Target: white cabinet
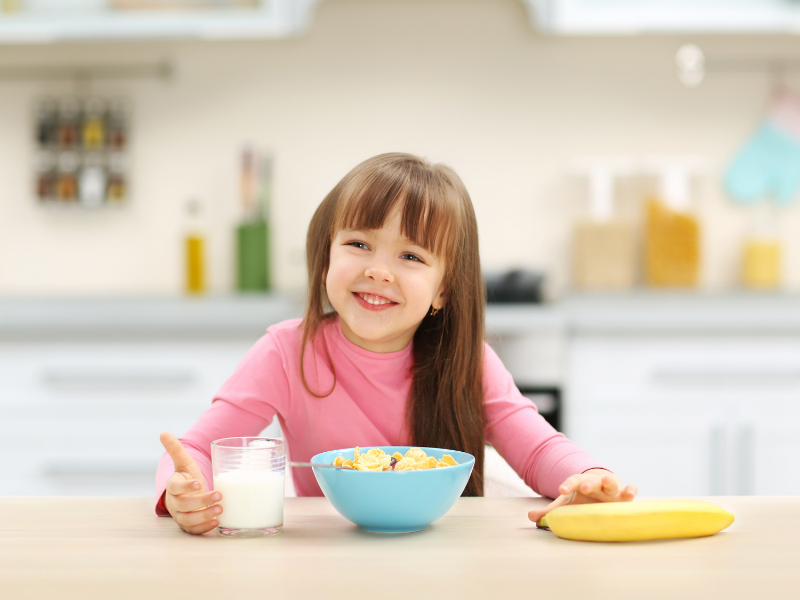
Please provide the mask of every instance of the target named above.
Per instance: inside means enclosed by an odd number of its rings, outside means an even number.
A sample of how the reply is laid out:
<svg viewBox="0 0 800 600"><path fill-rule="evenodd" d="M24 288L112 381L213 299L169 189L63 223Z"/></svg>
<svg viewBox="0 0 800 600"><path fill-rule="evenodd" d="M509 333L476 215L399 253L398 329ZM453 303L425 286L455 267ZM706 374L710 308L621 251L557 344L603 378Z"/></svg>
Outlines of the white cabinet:
<svg viewBox="0 0 800 600"><path fill-rule="evenodd" d="M22 495L149 496L155 493L155 471L163 451L158 436L163 430L182 435L210 405L214 395L246 353L271 324L298 316L298 300L291 295L257 294L238 296L210 296L202 298L131 298L101 299L55 298L24 299L0 298L0 460L2 464L0 495ZM275 422L263 434L279 436L281 431ZM287 495L294 493L290 475L286 476Z"/></svg>
<svg viewBox="0 0 800 600"><path fill-rule="evenodd" d="M180 436L211 403L213 395L231 373L255 340L245 338L230 340L160 340L0 342L0 412L0 459L3 465L0 495L153 495L155 470L163 450L158 435L166 429Z"/></svg>
<svg viewBox="0 0 800 600"><path fill-rule="evenodd" d="M793 400L770 402L756 402L747 404L742 408L741 426L742 486L745 493L754 493L760 495L800 495L800 484L798 480L800 457L800 418L797 413L800 403L800 393Z"/></svg>
<svg viewBox="0 0 800 600"><path fill-rule="evenodd" d="M800 480L789 476L800 460L800 338L786 336L610 335L575 334L569 344L564 418L566 434L621 476L624 481L637 484L644 495L800 495Z"/></svg>

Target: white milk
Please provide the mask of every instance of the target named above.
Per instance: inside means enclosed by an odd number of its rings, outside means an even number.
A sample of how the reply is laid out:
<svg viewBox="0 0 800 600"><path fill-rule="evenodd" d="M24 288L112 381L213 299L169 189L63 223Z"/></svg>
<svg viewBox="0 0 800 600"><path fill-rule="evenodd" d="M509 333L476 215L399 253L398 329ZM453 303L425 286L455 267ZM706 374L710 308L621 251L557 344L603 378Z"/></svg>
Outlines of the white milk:
<svg viewBox="0 0 800 600"><path fill-rule="evenodd" d="M214 488L222 494L222 499L219 503L224 510L218 519L220 527L236 529L267 528L282 525L283 521L284 489L284 474L266 470L240 470L227 472L214 476Z"/></svg>

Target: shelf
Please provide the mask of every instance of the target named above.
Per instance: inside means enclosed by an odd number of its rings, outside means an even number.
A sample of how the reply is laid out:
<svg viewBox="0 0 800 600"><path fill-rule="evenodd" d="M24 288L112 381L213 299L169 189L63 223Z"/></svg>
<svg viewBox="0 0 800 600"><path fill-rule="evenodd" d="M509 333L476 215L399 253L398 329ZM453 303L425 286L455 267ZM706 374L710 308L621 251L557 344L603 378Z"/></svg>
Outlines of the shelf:
<svg viewBox="0 0 800 600"><path fill-rule="evenodd" d="M122 10L112 8L111 0L65 0L58 8L0 13L0 44L50 43L76 41L126 41L161 39L203 40L284 38L301 34L308 29L315 7L323 0L262 0L253 8L223 8L169 12L163 9ZM536 30L553 35L624 35L697 33L720 34L800 34L800 3L796 0L521 0L527 9L533 26ZM40 2L33 5L53 6L54 2Z"/></svg>
<svg viewBox="0 0 800 600"><path fill-rule="evenodd" d="M9 13L0 13L0 44L47 43L78 41L126 41L161 39L189 39L212 40L258 38L280 38L294 36L306 30L315 6L322 0L261 0L259 6L250 9L230 8L224 10L186 11L168 12L164 10L116 10L109 8L71 8ZM73 1L76 5L87 4Z"/></svg>
<svg viewBox="0 0 800 600"><path fill-rule="evenodd" d="M528 8L530 17L535 28L545 33L556 35L627 35L701 33L716 34L800 34L800 3L795 0L522 0Z"/></svg>

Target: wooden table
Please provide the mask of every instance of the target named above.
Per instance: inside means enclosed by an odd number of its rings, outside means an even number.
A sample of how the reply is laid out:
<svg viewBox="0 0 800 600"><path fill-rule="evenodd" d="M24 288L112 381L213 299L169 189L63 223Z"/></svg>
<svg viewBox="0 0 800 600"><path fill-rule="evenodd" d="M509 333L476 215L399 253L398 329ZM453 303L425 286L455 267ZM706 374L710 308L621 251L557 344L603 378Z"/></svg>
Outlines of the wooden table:
<svg viewBox="0 0 800 600"><path fill-rule="evenodd" d="M737 521L726 531L708 538L615 544L566 541L529 523L525 512L545 500L461 498L451 511L425 532L402 535L366 534L340 516L324 498L287 498L284 533L271 538L229 539L215 535L193 536L180 531L171 519L155 517L151 498L88 498L0 497L0 599L122 599L153 600L163 598L267 599L286 598L332 599L507 598L721 599L740 598L754 599L800 598L800 497L703 497L734 513Z"/></svg>

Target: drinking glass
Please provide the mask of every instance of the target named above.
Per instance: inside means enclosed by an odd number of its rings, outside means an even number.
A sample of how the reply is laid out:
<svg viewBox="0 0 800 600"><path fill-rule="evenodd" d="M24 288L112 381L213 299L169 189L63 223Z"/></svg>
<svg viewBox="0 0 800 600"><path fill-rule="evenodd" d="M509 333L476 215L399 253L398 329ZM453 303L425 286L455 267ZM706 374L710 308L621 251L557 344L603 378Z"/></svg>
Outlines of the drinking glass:
<svg viewBox="0 0 800 600"><path fill-rule="evenodd" d="M212 464L214 489L223 495L220 504L224 511L218 517L219 525L216 529L220 535L235 537L255 537L279 534L283 527L284 488L286 448L284 440L280 439L256 437L233 437L216 440L211 443Z"/></svg>

